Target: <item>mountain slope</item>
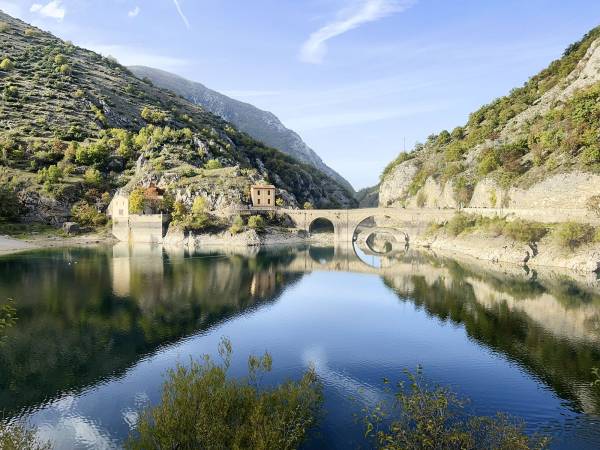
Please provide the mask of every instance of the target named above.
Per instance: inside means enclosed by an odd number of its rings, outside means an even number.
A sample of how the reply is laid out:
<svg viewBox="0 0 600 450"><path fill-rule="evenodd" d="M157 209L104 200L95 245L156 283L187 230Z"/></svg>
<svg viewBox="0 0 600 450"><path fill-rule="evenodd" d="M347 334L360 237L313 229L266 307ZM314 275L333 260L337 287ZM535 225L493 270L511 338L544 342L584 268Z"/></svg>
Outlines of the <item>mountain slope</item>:
<svg viewBox="0 0 600 450"><path fill-rule="evenodd" d="M132 66L128 68L137 76L142 79L146 78L159 87L168 89L213 113L236 126L240 130L247 133L254 138L299 160L315 167L341 184L352 192L353 188L344 178L324 163L321 159L301 138L297 133L285 127L277 117L270 112L262 110L250 104L233 99L206 87L200 83L191 81L171 73L157 69L141 66Z"/></svg>
<svg viewBox="0 0 600 450"><path fill-rule="evenodd" d="M520 87L471 114L465 126L431 135L425 144L419 144L409 153L403 153L388 165L382 174L379 195L380 204L386 206L400 205L442 207L472 206L483 207L586 209L600 192L600 27L592 30L580 41L571 45L561 57Z"/></svg>
<svg viewBox="0 0 600 450"><path fill-rule="evenodd" d="M0 12L0 165L0 218L35 220L60 224L74 214L72 206L77 205L79 213L103 211L112 193L119 187L156 184L190 207L195 197L202 194L212 210L247 203L249 184L268 180L279 188L281 197L291 207L308 201L317 206L351 206L355 204L351 193L321 172L257 141L206 110L172 93L142 81L115 61L71 44Z"/></svg>

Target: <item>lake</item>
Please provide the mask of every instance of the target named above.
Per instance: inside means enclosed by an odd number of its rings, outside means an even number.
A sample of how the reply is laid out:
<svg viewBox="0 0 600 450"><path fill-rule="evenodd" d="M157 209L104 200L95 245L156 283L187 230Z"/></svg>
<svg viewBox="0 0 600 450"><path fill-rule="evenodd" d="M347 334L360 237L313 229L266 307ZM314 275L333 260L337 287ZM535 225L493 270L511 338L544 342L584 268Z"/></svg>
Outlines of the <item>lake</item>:
<svg viewBox="0 0 600 450"><path fill-rule="evenodd" d="M166 369L206 354L216 355L219 339L226 335L233 344L232 375L245 375L248 354L272 353L274 370L262 381L265 385L300 376L312 363L324 384L325 413L318 431L305 446L310 449L366 447L359 418L362 408L372 406L386 395L382 379L402 380L404 370L421 366L428 381L450 387L469 399L468 412L489 415L501 410L526 421L528 431L553 435L552 448L592 449L600 447L600 387L591 387L593 367L600 367L600 285L597 280L575 278L550 272L456 260L408 251L397 251L383 257L342 247L308 247L195 253L156 246L119 244L113 247L52 249L0 257L0 301L14 298L18 319L0 350L0 409L8 420L24 418L37 427L41 436L52 440L57 449L119 449L134 425L139 409L158 400Z"/></svg>

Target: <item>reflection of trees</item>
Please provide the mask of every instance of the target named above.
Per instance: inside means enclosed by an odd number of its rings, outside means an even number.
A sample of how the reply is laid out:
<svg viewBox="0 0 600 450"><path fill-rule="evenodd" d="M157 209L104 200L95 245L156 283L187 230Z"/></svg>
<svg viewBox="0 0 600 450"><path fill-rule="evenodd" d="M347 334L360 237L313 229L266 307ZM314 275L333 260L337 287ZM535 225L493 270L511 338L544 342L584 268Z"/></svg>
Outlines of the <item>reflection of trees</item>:
<svg viewBox="0 0 600 450"><path fill-rule="evenodd" d="M60 251L46 251L0 260L0 298L9 296L16 299L19 321L9 332L7 344L0 349L0 408L13 413L25 407L31 407L68 390L78 389L107 377L121 374L144 355L180 338L208 328L234 315L275 299L287 285L299 279L303 275L274 273L269 258L204 255L174 258L158 253L133 256L127 266L123 259L115 266L112 251L77 249Z"/></svg>
<svg viewBox="0 0 600 450"><path fill-rule="evenodd" d="M492 273L467 270L456 262L446 261L437 267L424 265L412 274L384 277L384 281L399 294L402 301L411 301L431 314L444 320L463 325L470 336L486 346L502 353L521 364L552 387L562 397L574 401L578 408L587 412L600 412L600 393L589 389L592 373L592 368L600 364L600 334L598 330L598 318L600 314L600 296L585 290L566 277L551 283L503 277Z"/></svg>

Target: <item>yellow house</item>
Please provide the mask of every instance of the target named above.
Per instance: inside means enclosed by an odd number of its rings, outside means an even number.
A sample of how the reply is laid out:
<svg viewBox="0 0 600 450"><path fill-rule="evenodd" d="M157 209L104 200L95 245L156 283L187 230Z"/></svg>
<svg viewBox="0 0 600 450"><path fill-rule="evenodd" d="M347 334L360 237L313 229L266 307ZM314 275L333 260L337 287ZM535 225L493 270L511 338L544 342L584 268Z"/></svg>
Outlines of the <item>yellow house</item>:
<svg viewBox="0 0 600 450"><path fill-rule="evenodd" d="M275 201L276 199L275 194L276 188L272 185L253 185L251 188L251 198L253 207L267 208L271 207L275 208Z"/></svg>

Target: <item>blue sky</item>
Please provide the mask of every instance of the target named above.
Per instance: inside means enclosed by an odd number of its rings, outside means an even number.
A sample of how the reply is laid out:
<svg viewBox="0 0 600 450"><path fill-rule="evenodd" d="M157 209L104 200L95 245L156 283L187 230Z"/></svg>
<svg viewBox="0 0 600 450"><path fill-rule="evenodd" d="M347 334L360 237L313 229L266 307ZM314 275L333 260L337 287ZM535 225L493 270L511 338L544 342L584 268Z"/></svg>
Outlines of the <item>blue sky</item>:
<svg viewBox="0 0 600 450"><path fill-rule="evenodd" d="M162 0L0 0L0 9L81 45L118 58L123 64L143 64L168 70L276 114L287 126L297 131L318 154L357 188L375 184L384 166L405 147L409 150L416 141L423 141L429 134L465 123L469 112L516 87L560 56L564 48L600 22L600 0Z"/></svg>

